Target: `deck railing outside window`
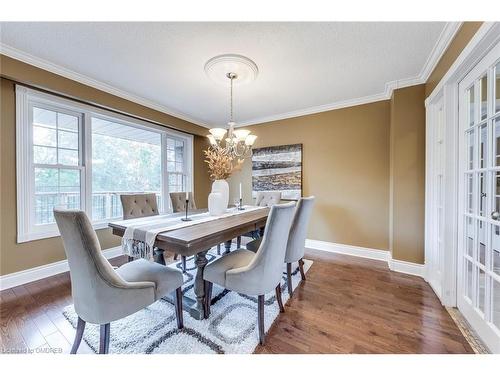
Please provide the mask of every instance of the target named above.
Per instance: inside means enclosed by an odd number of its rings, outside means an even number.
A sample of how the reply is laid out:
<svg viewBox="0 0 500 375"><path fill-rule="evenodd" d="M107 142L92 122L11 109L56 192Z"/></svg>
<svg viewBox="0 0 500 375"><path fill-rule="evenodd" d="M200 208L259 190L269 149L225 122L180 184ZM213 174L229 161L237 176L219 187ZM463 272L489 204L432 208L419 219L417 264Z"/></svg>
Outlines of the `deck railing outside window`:
<svg viewBox="0 0 500 375"><path fill-rule="evenodd" d="M54 207L62 207L70 209L80 209L80 192L55 193L50 192L35 193L35 199L36 203L35 210L35 221L37 225L54 223L53 211ZM123 214L120 198L120 194L140 194L146 192L121 192L97 192L92 194L92 221L99 221L107 219L121 218ZM155 193L159 209L162 212L163 204L161 194L157 191L146 193Z"/></svg>

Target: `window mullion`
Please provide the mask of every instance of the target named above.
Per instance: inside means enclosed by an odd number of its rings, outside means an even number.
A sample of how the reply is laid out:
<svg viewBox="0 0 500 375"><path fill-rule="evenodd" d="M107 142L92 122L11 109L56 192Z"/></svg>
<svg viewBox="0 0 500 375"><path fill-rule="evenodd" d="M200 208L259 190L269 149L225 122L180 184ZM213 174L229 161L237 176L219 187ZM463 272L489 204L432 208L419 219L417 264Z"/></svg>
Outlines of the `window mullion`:
<svg viewBox="0 0 500 375"><path fill-rule="evenodd" d="M82 189L83 187L82 197L84 197L83 207L88 216L92 218L93 213L92 212L92 154L91 121L91 116L90 112L85 112L82 119L83 123L82 124L81 149L83 156L81 159L83 164Z"/></svg>
<svg viewBox="0 0 500 375"><path fill-rule="evenodd" d="M161 177L162 185L161 187L163 199L162 198L163 204L163 212L170 212L169 185L168 183L169 179L169 173L167 170L167 134L164 132L162 132L161 137L161 172L162 176Z"/></svg>

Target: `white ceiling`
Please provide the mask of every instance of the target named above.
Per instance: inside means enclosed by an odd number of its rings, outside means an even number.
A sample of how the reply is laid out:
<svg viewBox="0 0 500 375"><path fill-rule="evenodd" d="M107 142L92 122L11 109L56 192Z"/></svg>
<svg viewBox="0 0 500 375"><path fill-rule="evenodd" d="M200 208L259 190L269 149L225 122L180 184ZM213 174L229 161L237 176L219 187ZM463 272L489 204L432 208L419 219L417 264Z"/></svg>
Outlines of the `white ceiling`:
<svg viewBox="0 0 500 375"><path fill-rule="evenodd" d="M216 84L205 75L204 66L207 60L218 54L231 53L244 55L255 61L259 69L259 76L250 84L235 88L235 119L237 123L248 124L300 114L316 112L351 103L381 99L387 95L387 83L395 81L418 84L424 71L428 72L446 46L446 23L440 22L385 23L379 22L281 23L4 23L0 25L0 38L5 54L23 56L25 60L40 61L74 72L85 79L91 79L139 98L155 107L205 126L226 124L228 117L228 90Z"/></svg>

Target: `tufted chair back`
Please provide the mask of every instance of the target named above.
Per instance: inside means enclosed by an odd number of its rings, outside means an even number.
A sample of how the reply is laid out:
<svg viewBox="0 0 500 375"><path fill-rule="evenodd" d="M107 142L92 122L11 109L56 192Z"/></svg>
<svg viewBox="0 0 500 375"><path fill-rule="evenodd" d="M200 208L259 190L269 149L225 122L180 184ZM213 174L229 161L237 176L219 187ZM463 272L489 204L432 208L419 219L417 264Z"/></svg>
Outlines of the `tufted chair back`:
<svg viewBox="0 0 500 375"><path fill-rule="evenodd" d="M140 194L120 195L123 211L123 219L125 220L135 218L145 217L150 216L159 215L156 197L156 194L152 193L148 194Z"/></svg>
<svg viewBox="0 0 500 375"><path fill-rule="evenodd" d="M312 212L315 196L300 198L297 204L288 239L287 248L285 259L285 263L291 263L303 258L304 254L308 226Z"/></svg>
<svg viewBox="0 0 500 375"><path fill-rule="evenodd" d="M265 207L270 207L276 204L279 204L281 200L281 192L276 192L272 191L270 192L257 192L256 202L256 206Z"/></svg>
<svg viewBox="0 0 500 375"><path fill-rule="evenodd" d="M170 193L170 196L172 204L173 211L174 213L178 212L182 212L185 211L186 207L185 192L173 192L175 193ZM189 210L195 210L196 208L193 195L190 191L188 196L189 198Z"/></svg>

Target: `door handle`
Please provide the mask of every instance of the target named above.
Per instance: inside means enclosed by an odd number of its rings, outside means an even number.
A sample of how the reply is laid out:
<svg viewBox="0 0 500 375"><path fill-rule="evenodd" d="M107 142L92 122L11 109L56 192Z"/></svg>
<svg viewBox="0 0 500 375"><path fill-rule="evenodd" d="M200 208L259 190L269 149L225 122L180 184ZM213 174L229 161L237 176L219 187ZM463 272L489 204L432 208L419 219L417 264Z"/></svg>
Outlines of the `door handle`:
<svg viewBox="0 0 500 375"><path fill-rule="evenodd" d="M499 220L500 216L500 213L496 211L495 211L491 213L491 218L494 220Z"/></svg>

